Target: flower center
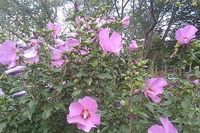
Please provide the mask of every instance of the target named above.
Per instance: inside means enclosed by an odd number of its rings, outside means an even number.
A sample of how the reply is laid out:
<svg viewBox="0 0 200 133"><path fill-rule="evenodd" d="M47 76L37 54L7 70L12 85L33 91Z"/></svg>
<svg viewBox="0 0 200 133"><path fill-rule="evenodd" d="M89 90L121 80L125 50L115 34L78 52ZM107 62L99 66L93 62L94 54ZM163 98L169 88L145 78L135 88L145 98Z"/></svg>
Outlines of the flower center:
<svg viewBox="0 0 200 133"><path fill-rule="evenodd" d="M87 119L90 117L90 113L89 113L88 109L83 109L82 114L81 112L81 117L86 120Z"/></svg>
<svg viewBox="0 0 200 133"><path fill-rule="evenodd" d="M185 37L182 39L186 42L188 39L189 38Z"/></svg>
<svg viewBox="0 0 200 133"><path fill-rule="evenodd" d="M152 94L153 96L154 92L152 89L152 88L149 88L147 91L148 94Z"/></svg>

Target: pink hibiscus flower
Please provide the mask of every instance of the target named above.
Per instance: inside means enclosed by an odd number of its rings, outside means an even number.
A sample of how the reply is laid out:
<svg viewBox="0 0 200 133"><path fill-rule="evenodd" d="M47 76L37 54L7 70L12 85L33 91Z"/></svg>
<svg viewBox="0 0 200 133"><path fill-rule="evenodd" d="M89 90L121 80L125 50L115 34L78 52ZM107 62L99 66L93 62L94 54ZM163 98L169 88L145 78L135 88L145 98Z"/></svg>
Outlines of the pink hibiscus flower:
<svg viewBox="0 0 200 133"><path fill-rule="evenodd" d="M1 44L0 45L0 64L6 65L10 66L8 68L14 67L16 64L17 55L16 54L16 46L13 42L9 41L6 41Z"/></svg>
<svg viewBox="0 0 200 133"><path fill-rule="evenodd" d="M173 124L167 119L169 118L160 118L160 120L162 124L162 126L157 124L152 126L148 129L148 133L178 133L177 129L173 126Z"/></svg>
<svg viewBox="0 0 200 133"><path fill-rule="evenodd" d="M122 26L127 27L129 26L130 22L130 17L128 16L126 16L121 20Z"/></svg>
<svg viewBox="0 0 200 133"><path fill-rule="evenodd" d="M80 44L79 40L78 40L74 38L70 38L65 41L65 42L61 40L57 39L56 42L56 49L57 49L63 52L73 51L75 49L73 48L80 45Z"/></svg>
<svg viewBox="0 0 200 133"><path fill-rule="evenodd" d="M185 27L181 28L176 31L176 36L175 36L177 41L181 44L183 44L181 45L187 44L193 39L197 36L195 35L198 30L195 26L191 25L186 25Z"/></svg>
<svg viewBox="0 0 200 133"><path fill-rule="evenodd" d="M50 30L52 30L52 35L55 39L57 36L61 31L61 25L57 24L58 23L53 23L49 22L47 25L47 28Z"/></svg>
<svg viewBox="0 0 200 133"><path fill-rule="evenodd" d="M109 52L110 53L119 54L121 49L123 48L121 47L123 47L121 42L122 40L121 35L119 33L115 32L112 33L110 37L110 29L106 28L104 30L104 28L100 30L99 35L99 42L102 49L105 53Z"/></svg>
<svg viewBox="0 0 200 133"><path fill-rule="evenodd" d="M135 40L132 40L130 45L129 46L129 51L136 51L138 47L138 46Z"/></svg>
<svg viewBox="0 0 200 133"><path fill-rule="evenodd" d="M196 79L192 82L196 85L199 85L200 84L200 80L198 79Z"/></svg>
<svg viewBox="0 0 200 133"><path fill-rule="evenodd" d="M64 60L62 58L62 54L63 52L57 49L53 49L51 57L52 59L51 64L52 62L52 65L58 68L62 66L64 64Z"/></svg>
<svg viewBox="0 0 200 133"><path fill-rule="evenodd" d="M80 55L85 55L89 54L89 48L85 47L80 50Z"/></svg>
<svg viewBox="0 0 200 133"><path fill-rule="evenodd" d="M52 65L58 68L62 66L64 64L64 60L63 60L62 56L64 52L70 52L76 49L73 47L79 46L77 45L81 45L80 44L79 40L78 40L74 38L70 38L65 41L58 39L54 40L56 41L56 45L55 48L54 48L50 46L49 47L49 48L52 52L51 56L52 60Z"/></svg>
<svg viewBox="0 0 200 133"><path fill-rule="evenodd" d="M160 100L159 94L160 96L163 92L164 87L167 85L167 81L165 79L158 77L156 78L152 78L147 80L145 84L144 91L144 95L149 98L153 101L157 103L160 102L161 98Z"/></svg>
<svg viewBox="0 0 200 133"><path fill-rule="evenodd" d="M41 40L37 39L30 39L29 42L30 42L32 46L38 46L38 44L42 42Z"/></svg>
<svg viewBox="0 0 200 133"><path fill-rule="evenodd" d="M93 99L93 98L86 96L82 99L80 99L76 102L71 103L69 107L69 114L67 116L67 120L69 124L73 124L72 123L76 124L79 129L81 129L86 132L88 132L94 127L95 129L97 125L100 125L100 115L98 114L96 114L98 105L97 104L96 100Z"/></svg>
<svg viewBox="0 0 200 133"><path fill-rule="evenodd" d="M24 55L25 61L26 62L32 64L33 63L37 63L39 60L38 52L35 47L33 47L25 51L24 52L23 57Z"/></svg>

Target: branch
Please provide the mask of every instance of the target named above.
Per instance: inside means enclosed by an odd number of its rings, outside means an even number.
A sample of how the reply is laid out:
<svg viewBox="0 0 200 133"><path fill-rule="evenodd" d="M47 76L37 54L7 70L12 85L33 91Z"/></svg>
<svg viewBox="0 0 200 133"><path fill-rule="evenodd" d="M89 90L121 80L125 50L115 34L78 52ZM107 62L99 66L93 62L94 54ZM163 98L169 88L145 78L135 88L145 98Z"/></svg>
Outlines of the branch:
<svg viewBox="0 0 200 133"><path fill-rule="evenodd" d="M157 19L154 13L154 9L153 0L150 0L150 13L152 17L154 22L153 23L149 30L145 33L144 50L143 48L143 56L145 59L148 54L149 48L149 46L148 39L149 35L155 28L158 22L158 17ZM160 12L159 13L160 15Z"/></svg>
<svg viewBox="0 0 200 133"><path fill-rule="evenodd" d="M150 12L152 17L155 23L156 21L157 23L157 20L154 13L154 9L153 0L150 0Z"/></svg>
<svg viewBox="0 0 200 133"><path fill-rule="evenodd" d="M122 7L121 12L121 19L123 19L123 15L124 9L123 4L124 0L122 0L121 7Z"/></svg>
<svg viewBox="0 0 200 133"><path fill-rule="evenodd" d="M167 38L168 32L169 32L174 19L177 11L179 9L176 7L174 7L172 12L171 17L168 24L167 29L166 29L162 38L162 40L165 40L166 36Z"/></svg>
<svg viewBox="0 0 200 133"><path fill-rule="evenodd" d="M114 5L118 15L119 18L120 16L120 14L117 7L117 0L114 0Z"/></svg>
<svg viewBox="0 0 200 133"><path fill-rule="evenodd" d="M124 10L127 5L128 4L130 0L127 0L125 4L124 3L123 4L124 0L122 0L122 6L121 19L123 19Z"/></svg>

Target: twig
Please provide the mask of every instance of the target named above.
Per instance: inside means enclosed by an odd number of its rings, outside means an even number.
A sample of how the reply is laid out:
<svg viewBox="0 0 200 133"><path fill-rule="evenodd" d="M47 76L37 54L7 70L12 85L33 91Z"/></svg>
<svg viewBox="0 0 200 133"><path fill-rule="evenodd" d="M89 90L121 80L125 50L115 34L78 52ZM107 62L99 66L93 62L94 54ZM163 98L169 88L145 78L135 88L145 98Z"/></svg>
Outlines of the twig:
<svg viewBox="0 0 200 133"><path fill-rule="evenodd" d="M119 18L120 16L120 14L117 7L117 0L114 0L114 5L118 15Z"/></svg>

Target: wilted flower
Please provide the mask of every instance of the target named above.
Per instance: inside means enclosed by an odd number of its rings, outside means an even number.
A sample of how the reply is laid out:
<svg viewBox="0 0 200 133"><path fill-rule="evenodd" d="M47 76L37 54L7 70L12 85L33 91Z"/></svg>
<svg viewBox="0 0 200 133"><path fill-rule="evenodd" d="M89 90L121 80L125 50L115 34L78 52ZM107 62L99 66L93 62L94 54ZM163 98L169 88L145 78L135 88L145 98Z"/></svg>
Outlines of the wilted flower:
<svg viewBox="0 0 200 133"><path fill-rule="evenodd" d="M79 40L78 40L74 38L70 38L65 41L58 39L54 40L56 41L56 45L55 48L54 48L50 46L49 47L52 51L52 65L58 68L59 67L61 67L63 65L64 61L62 58L63 53L65 52L69 52L75 50L75 48L73 47L79 46L77 45L81 45L80 44Z"/></svg>
<svg viewBox="0 0 200 133"><path fill-rule="evenodd" d="M89 53L89 49L86 47L82 48L80 51L80 55L87 55Z"/></svg>
<svg viewBox="0 0 200 133"><path fill-rule="evenodd" d="M75 49L73 48L80 45L80 44L79 40L78 40L74 38L70 38L65 41L65 42L61 40L57 40L56 49L57 49L63 52L72 51Z"/></svg>
<svg viewBox="0 0 200 133"><path fill-rule="evenodd" d="M59 49L54 49L52 52L51 58L52 56L52 62L51 60L52 65L58 68L62 66L64 64L64 60L62 58L62 51L58 50Z"/></svg>
<svg viewBox="0 0 200 133"><path fill-rule="evenodd" d="M185 27L181 28L176 31L176 39L179 43L183 45L184 44L188 44L190 41L196 37L196 35L195 35L198 30L195 26L191 25L186 25Z"/></svg>
<svg viewBox="0 0 200 133"><path fill-rule="evenodd" d="M115 21L115 17L111 16L110 17L106 18L108 17L104 18L106 17L98 18L96 18L95 23L97 24L96 27L99 28L106 24L110 24L114 22Z"/></svg>
<svg viewBox="0 0 200 133"><path fill-rule="evenodd" d="M61 25L57 24L58 23L53 23L49 22L47 25L47 28L50 30L52 30L52 35L55 39L57 36L61 31Z"/></svg>
<svg viewBox="0 0 200 133"><path fill-rule="evenodd" d="M200 80L197 79L192 82L196 85L199 85L200 84Z"/></svg>
<svg viewBox="0 0 200 133"><path fill-rule="evenodd" d="M10 41L6 41L1 44L0 45L0 64L6 65L10 66L8 68L14 67L16 64L16 58L17 60L16 51L16 47L14 43Z"/></svg>
<svg viewBox="0 0 200 133"><path fill-rule="evenodd" d="M86 22L85 18L80 16L76 16L75 19L75 23L80 26L81 25L85 23L86 23Z"/></svg>
<svg viewBox="0 0 200 133"><path fill-rule="evenodd" d="M121 21L121 22L124 27L128 27L130 23L130 17L129 16L125 16Z"/></svg>
<svg viewBox="0 0 200 133"><path fill-rule="evenodd" d="M74 11L77 12L79 11L79 7L77 2L75 0L74 5Z"/></svg>
<svg viewBox="0 0 200 133"><path fill-rule="evenodd" d="M126 101L124 100L120 100L118 104L119 104L118 107L120 109L124 106L126 105Z"/></svg>
<svg viewBox="0 0 200 133"><path fill-rule="evenodd" d="M107 52L117 54L119 54L121 49L123 48L121 47L123 47L121 42L122 40L121 35L119 33L115 32L112 33L110 37L110 29L106 28L104 28L100 30L99 35L99 42L102 49L105 53Z"/></svg>
<svg viewBox="0 0 200 133"><path fill-rule="evenodd" d="M55 48L59 49L57 48L62 47L66 44L65 43L63 40L59 39L55 39Z"/></svg>
<svg viewBox="0 0 200 133"><path fill-rule="evenodd" d="M92 128L98 126L96 125L100 125L100 115L98 114L96 114L98 105L97 104L96 100L93 99L93 98L86 96L82 99L80 99L76 102L71 103L69 107L69 114L67 116L67 120L69 124L73 123L77 125L78 128L84 130L85 132L89 132L91 129Z"/></svg>
<svg viewBox="0 0 200 133"><path fill-rule="evenodd" d="M30 39L29 42L30 42L32 46L37 46L40 42L41 44L41 40L37 39Z"/></svg>
<svg viewBox="0 0 200 133"><path fill-rule="evenodd" d="M22 96L28 93L26 92L28 91L22 90L24 91L20 91L15 93L10 96L12 97L17 97Z"/></svg>
<svg viewBox="0 0 200 133"><path fill-rule="evenodd" d="M169 118L160 118L160 120L162 124L162 126L157 124L152 126L148 129L148 133L178 133L177 129L173 126L173 124L167 119Z"/></svg>
<svg viewBox="0 0 200 133"><path fill-rule="evenodd" d="M115 17L114 16L110 16L110 17L106 19L107 23L109 24L114 22L115 21Z"/></svg>
<svg viewBox="0 0 200 133"><path fill-rule="evenodd" d="M20 74L25 70L26 66L17 66L12 68L11 68L5 71L6 74L12 76L16 76Z"/></svg>
<svg viewBox="0 0 200 133"><path fill-rule="evenodd" d="M153 101L157 103L160 102L161 98L160 100L159 94L160 96L163 92L164 87L167 85L167 81L165 79L158 77L156 78L152 78L147 80L145 84L144 90L144 94L147 98L148 97Z"/></svg>
<svg viewBox="0 0 200 133"><path fill-rule="evenodd" d="M24 52L23 56L24 56L26 62L31 63L37 63L39 60L38 52L35 47L33 47L25 51Z"/></svg>
<svg viewBox="0 0 200 133"><path fill-rule="evenodd" d="M0 90L0 97L4 95L5 95L5 94L2 89L1 87Z"/></svg>
<svg viewBox="0 0 200 133"><path fill-rule="evenodd" d="M81 45L80 44L79 40L78 40L74 38L70 38L66 40L65 43L65 50L70 49L74 47Z"/></svg>
<svg viewBox="0 0 200 133"><path fill-rule="evenodd" d="M129 51L133 51L137 50L138 46L135 40L132 40L130 45L129 46Z"/></svg>

